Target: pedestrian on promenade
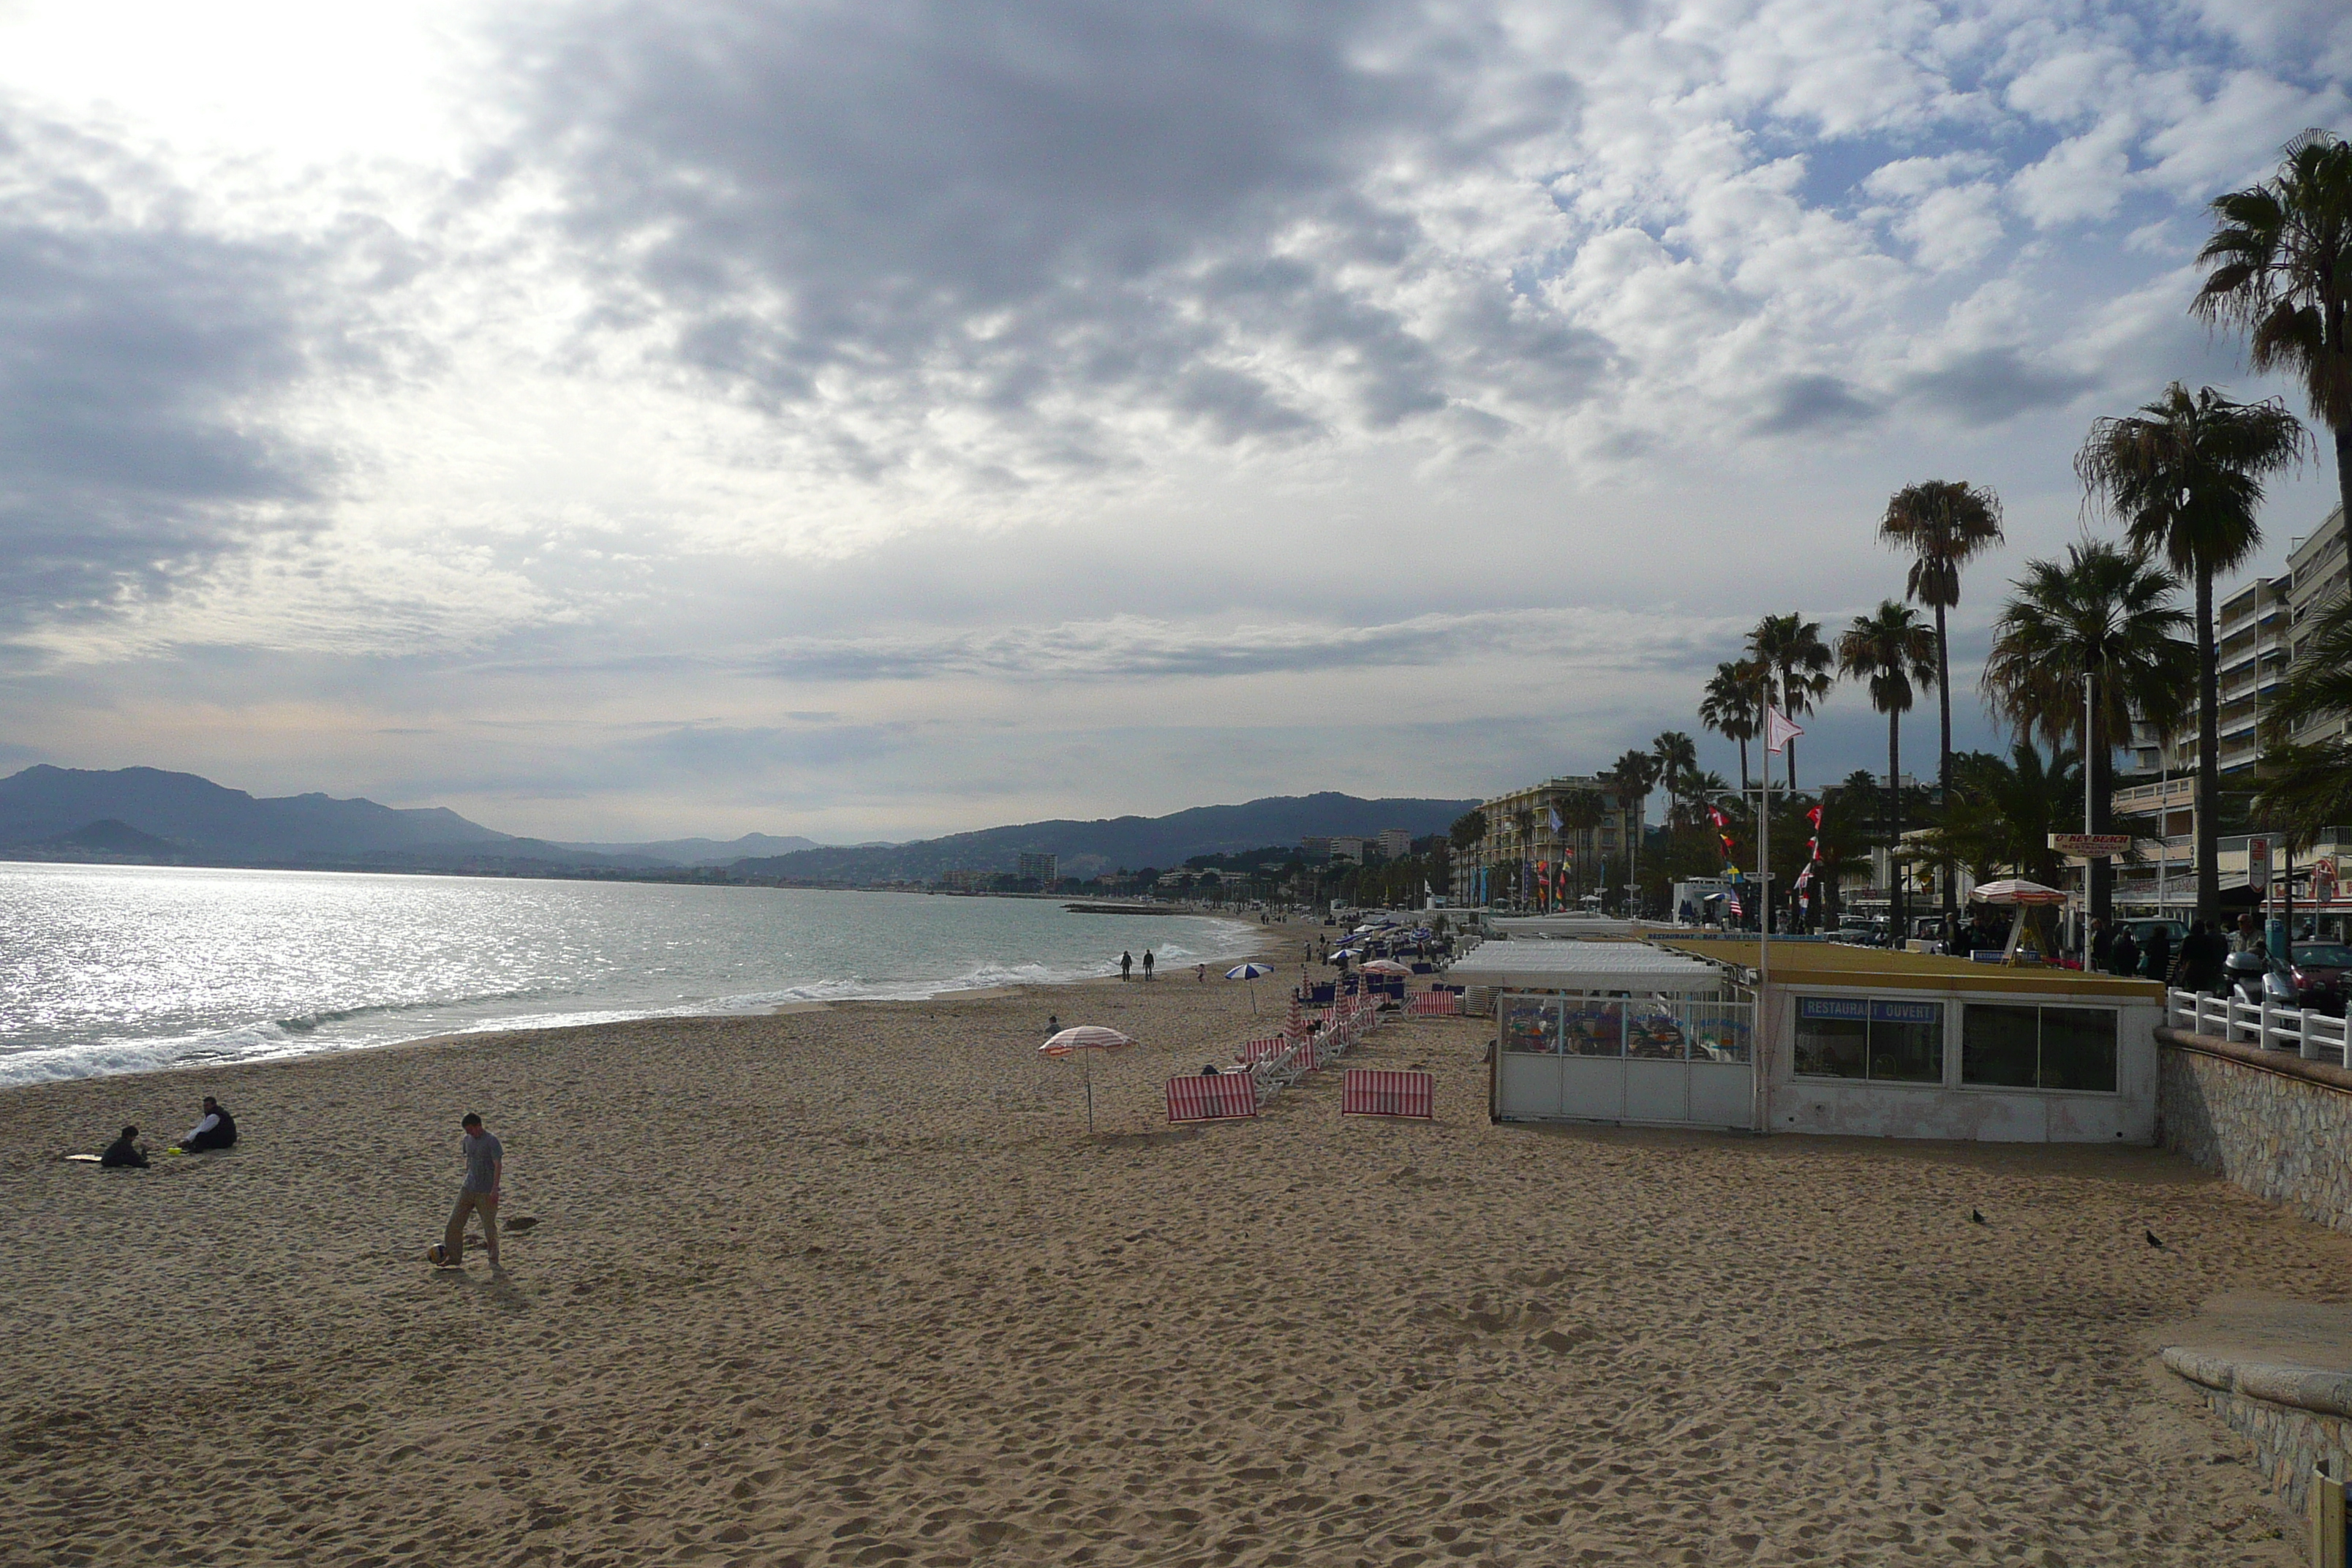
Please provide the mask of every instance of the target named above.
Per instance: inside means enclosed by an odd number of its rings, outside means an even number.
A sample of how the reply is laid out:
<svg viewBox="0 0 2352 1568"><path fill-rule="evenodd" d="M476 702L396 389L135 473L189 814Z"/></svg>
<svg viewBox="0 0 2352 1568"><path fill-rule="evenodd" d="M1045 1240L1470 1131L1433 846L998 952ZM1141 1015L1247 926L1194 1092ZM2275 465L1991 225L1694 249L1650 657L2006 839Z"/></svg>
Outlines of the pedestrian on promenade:
<svg viewBox="0 0 2352 1568"><path fill-rule="evenodd" d="M470 1215L479 1215L485 1234L485 1245L493 1271L499 1268L498 1211L502 1175L502 1145L496 1137L488 1133L479 1115L469 1111L461 1121L466 1174L441 1245L435 1248L433 1261L439 1267L454 1268L462 1266L467 1222Z"/></svg>

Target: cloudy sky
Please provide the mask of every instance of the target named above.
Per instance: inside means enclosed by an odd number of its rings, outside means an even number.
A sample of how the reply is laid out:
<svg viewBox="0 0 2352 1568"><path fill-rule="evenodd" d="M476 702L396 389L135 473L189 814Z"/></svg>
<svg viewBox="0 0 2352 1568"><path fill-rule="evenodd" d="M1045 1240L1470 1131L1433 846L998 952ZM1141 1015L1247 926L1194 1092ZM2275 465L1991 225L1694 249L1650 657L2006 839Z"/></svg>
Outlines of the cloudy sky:
<svg viewBox="0 0 2352 1568"><path fill-rule="evenodd" d="M2084 527L2068 459L2095 416L2128 411L2174 378L2272 395L2185 313L2210 196L2262 176L2304 126L2352 130L2352 10L2337 0L606 0L472 5L0 0L0 765L174 766L264 794L312 789L455 807L507 830L579 837L761 829L845 840L1312 791L1468 795L1595 764L1693 717L1697 686L1760 613L1798 608L1835 626L1901 585L1872 525L1899 484L1961 477L1999 489L2012 543L1969 578L1955 652L1978 650L2006 578ZM1849 690L1812 721L1808 778L1883 758L1883 723ZM2322 465L2274 490L2266 564L2326 515L2335 476ZM1969 673L1958 709L1967 743L1991 741Z"/></svg>

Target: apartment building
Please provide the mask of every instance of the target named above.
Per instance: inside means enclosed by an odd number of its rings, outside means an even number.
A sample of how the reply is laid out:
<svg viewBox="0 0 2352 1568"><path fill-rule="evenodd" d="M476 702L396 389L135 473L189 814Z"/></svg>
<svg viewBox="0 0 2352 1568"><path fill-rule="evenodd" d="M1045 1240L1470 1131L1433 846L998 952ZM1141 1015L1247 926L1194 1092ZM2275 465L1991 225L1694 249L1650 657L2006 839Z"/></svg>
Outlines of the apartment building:
<svg viewBox="0 0 2352 1568"><path fill-rule="evenodd" d="M1551 870L1565 868L1570 896L1622 887L1627 879L1629 847L1639 841L1641 802L1619 800L1616 791L1593 775L1562 775L1482 802L1487 830L1482 841L1465 851L1454 868L1454 896L1465 903L1476 899L1482 887L1486 903L1514 908L1538 903L1538 879ZM1601 808L1591 826L1580 826L1573 804L1580 795L1596 798Z"/></svg>
<svg viewBox="0 0 2352 1568"><path fill-rule="evenodd" d="M2347 581L2345 530L2340 508L2313 533L2293 542L2284 574L2252 579L2227 594L2216 606L2219 768L2223 794L2252 794L2263 750L2262 722L2318 613L2345 594ZM2112 796L2114 812L2140 837L2138 862L2119 865L2116 897L2124 907L2179 913L2194 901L2197 732L2193 714L2167 743L2145 724L2135 724L2128 768ZM2242 839L2222 841L2215 862L2223 890L2246 885L2246 859ZM2299 743L2337 738L2347 732L2343 720L2303 727L2294 737ZM2352 828L2338 830L2313 852L2333 863L2337 841L2352 855Z"/></svg>

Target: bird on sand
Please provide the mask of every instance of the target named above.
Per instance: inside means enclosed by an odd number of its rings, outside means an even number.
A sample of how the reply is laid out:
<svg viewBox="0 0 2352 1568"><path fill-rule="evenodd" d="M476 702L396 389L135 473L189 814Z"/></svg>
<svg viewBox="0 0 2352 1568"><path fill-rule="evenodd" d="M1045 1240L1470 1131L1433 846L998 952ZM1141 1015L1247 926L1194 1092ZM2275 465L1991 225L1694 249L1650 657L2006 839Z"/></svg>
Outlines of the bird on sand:
<svg viewBox="0 0 2352 1568"><path fill-rule="evenodd" d="M2144 1237L2148 1246L2154 1248L2161 1248L2165 1246L2164 1242L2150 1230L2144 1230Z"/></svg>

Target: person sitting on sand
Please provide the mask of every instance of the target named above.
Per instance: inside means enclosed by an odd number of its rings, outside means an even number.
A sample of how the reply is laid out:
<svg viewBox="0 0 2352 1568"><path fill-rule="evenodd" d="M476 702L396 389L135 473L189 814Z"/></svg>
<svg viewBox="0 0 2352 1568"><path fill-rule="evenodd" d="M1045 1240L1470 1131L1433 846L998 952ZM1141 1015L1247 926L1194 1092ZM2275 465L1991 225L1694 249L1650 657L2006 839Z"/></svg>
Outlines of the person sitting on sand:
<svg viewBox="0 0 2352 1568"><path fill-rule="evenodd" d="M1061 1031L1057 1015L1049 1015L1047 1028L1047 1035L1048 1038Z"/></svg>
<svg viewBox="0 0 2352 1568"><path fill-rule="evenodd" d="M1210 1077L1221 1076L1219 1068L1218 1068L1213 1062L1205 1064L1201 1072L1200 1076Z"/></svg>
<svg viewBox="0 0 2352 1568"><path fill-rule="evenodd" d="M237 1131L234 1118L211 1096L205 1096L202 1102L205 1115L199 1124L181 1140L180 1147L184 1153L232 1148L237 1140Z"/></svg>
<svg viewBox="0 0 2352 1568"><path fill-rule="evenodd" d="M118 1140L102 1152L99 1162L102 1168L148 1168L150 1162L139 1139L139 1128L134 1125L124 1125Z"/></svg>

